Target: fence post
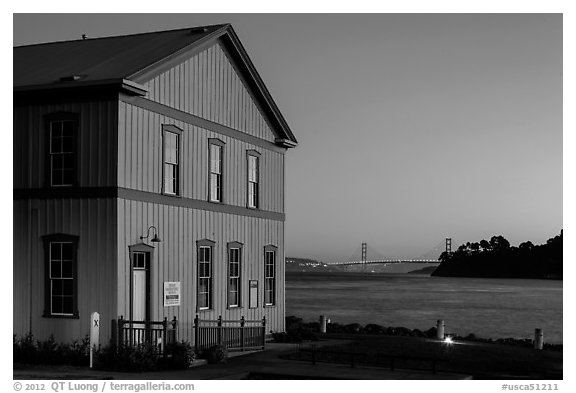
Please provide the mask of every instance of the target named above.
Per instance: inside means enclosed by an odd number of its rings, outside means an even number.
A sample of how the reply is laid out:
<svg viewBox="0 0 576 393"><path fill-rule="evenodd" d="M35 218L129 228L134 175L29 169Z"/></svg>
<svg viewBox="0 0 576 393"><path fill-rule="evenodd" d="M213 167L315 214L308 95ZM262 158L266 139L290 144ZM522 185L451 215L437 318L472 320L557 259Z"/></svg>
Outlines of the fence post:
<svg viewBox="0 0 576 393"><path fill-rule="evenodd" d="M218 345L222 345L222 317L221 314L218 318Z"/></svg>
<svg viewBox="0 0 576 393"><path fill-rule="evenodd" d="M171 335L171 341L172 343L176 343L178 338L177 332L178 328L178 322L176 316L174 316L172 322L171 321L172 326Z"/></svg>
<svg viewBox="0 0 576 393"><path fill-rule="evenodd" d="M197 314L194 319L194 340L195 352L198 353L199 353L199 347L198 349L199 341L199 317Z"/></svg>
<svg viewBox="0 0 576 393"><path fill-rule="evenodd" d="M266 339L265 341L266 329L266 316L264 315L262 319L262 349L265 349L265 345Z"/></svg>
<svg viewBox="0 0 576 393"><path fill-rule="evenodd" d="M314 345L312 345L312 364L315 365L316 365L316 346Z"/></svg>
<svg viewBox="0 0 576 393"><path fill-rule="evenodd" d="M117 320L113 319L111 321L111 339L112 347L114 351L115 352L118 346L118 327Z"/></svg>
<svg viewBox="0 0 576 393"><path fill-rule="evenodd" d="M124 322L123 316L121 315L118 321L117 328L118 326L118 347L120 348L124 346L125 345L124 340L123 330Z"/></svg>
<svg viewBox="0 0 576 393"><path fill-rule="evenodd" d="M168 326L167 317L164 317L162 324L163 327L162 332L162 341L161 348L163 356L165 359L167 357L167 353L166 349L167 345L166 345L168 340L167 336Z"/></svg>
<svg viewBox="0 0 576 393"><path fill-rule="evenodd" d="M245 336L244 332L245 328L245 318L246 317L242 316L240 322L240 343L241 351L244 351L245 343Z"/></svg>

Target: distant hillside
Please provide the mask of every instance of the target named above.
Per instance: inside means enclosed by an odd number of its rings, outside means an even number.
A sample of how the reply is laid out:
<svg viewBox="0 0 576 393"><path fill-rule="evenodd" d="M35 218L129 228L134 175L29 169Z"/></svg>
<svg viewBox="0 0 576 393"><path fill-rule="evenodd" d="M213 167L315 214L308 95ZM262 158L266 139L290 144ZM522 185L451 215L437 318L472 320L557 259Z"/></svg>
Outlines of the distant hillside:
<svg viewBox="0 0 576 393"><path fill-rule="evenodd" d="M311 259L304 258L286 257L286 271L297 271L301 272L312 271L334 271L335 269L322 262Z"/></svg>
<svg viewBox="0 0 576 393"><path fill-rule="evenodd" d="M428 266L421 269L415 270L408 272L408 274L431 274L436 270L437 266Z"/></svg>
<svg viewBox="0 0 576 393"><path fill-rule="evenodd" d="M550 239L544 244L535 246L529 241L522 243L517 247L512 247L508 241L502 236L493 236L490 241L484 240L477 243L467 243L462 245L454 252L450 254L443 252L439 259L441 263L431 276L454 277L516 278L557 279L563 279L563 236L562 232L557 236Z"/></svg>

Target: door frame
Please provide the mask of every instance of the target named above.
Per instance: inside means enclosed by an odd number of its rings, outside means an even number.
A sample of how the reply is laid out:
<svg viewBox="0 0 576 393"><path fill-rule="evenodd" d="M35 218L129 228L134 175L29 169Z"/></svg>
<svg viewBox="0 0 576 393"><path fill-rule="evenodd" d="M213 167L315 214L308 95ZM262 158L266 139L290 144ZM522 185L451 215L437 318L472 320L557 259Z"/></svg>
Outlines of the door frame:
<svg viewBox="0 0 576 393"><path fill-rule="evenodd" d="M146 278L145 309L145 320L150 322L151 314L151 279L153 255L154 247L148 245L143 243L140 243L135 245L129 246L129 287L129 320L133 321L133 308L134 302L133 295L134 297L133 289L133 273L134 271L133 267L134 259L133 257L135 253L147 253L149 257L148 260L148 265L146 271Z"/></svg>

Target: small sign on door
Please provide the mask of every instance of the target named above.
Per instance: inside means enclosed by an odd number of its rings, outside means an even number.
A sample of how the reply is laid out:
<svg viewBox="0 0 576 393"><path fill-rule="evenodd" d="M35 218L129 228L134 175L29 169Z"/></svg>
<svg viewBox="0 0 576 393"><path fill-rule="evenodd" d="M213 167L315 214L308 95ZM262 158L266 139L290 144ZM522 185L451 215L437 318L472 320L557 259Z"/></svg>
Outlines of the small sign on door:
<svg viewBox="0 0 576 393"><path fill-rule="evenodd" d="M181 293L180 288L180 282L164 282L164 307L180 306L180 298Z"/></svg>
<svg viewBox="0 0 576 393"><path fill-rule="evenodd" d="M250 280L249 283L249 308L257 308L258 306L258 281L256 280Z"/></svg>

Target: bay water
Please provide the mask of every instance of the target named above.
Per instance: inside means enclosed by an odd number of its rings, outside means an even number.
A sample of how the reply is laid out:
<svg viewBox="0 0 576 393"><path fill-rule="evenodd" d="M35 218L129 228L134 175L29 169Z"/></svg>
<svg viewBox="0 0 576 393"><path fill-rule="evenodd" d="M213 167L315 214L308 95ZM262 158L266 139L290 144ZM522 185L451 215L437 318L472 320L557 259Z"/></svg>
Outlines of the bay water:
<svg viewBox="0 0 576 393"><path fill-rule="evenodd" d="M363 325L373 323L388 327L403 327L414 329L426 330L436 325L437 320L444 319L447 333L465 336L471 333L484 338L534 338L534 328L543 329L545 342L562 344L562 280L467 278L450 278L411 274L328 272L286 272L286 316L294 315L302 318L307 322L318 321L321 314L340 324L358 323Z"/></svg>

